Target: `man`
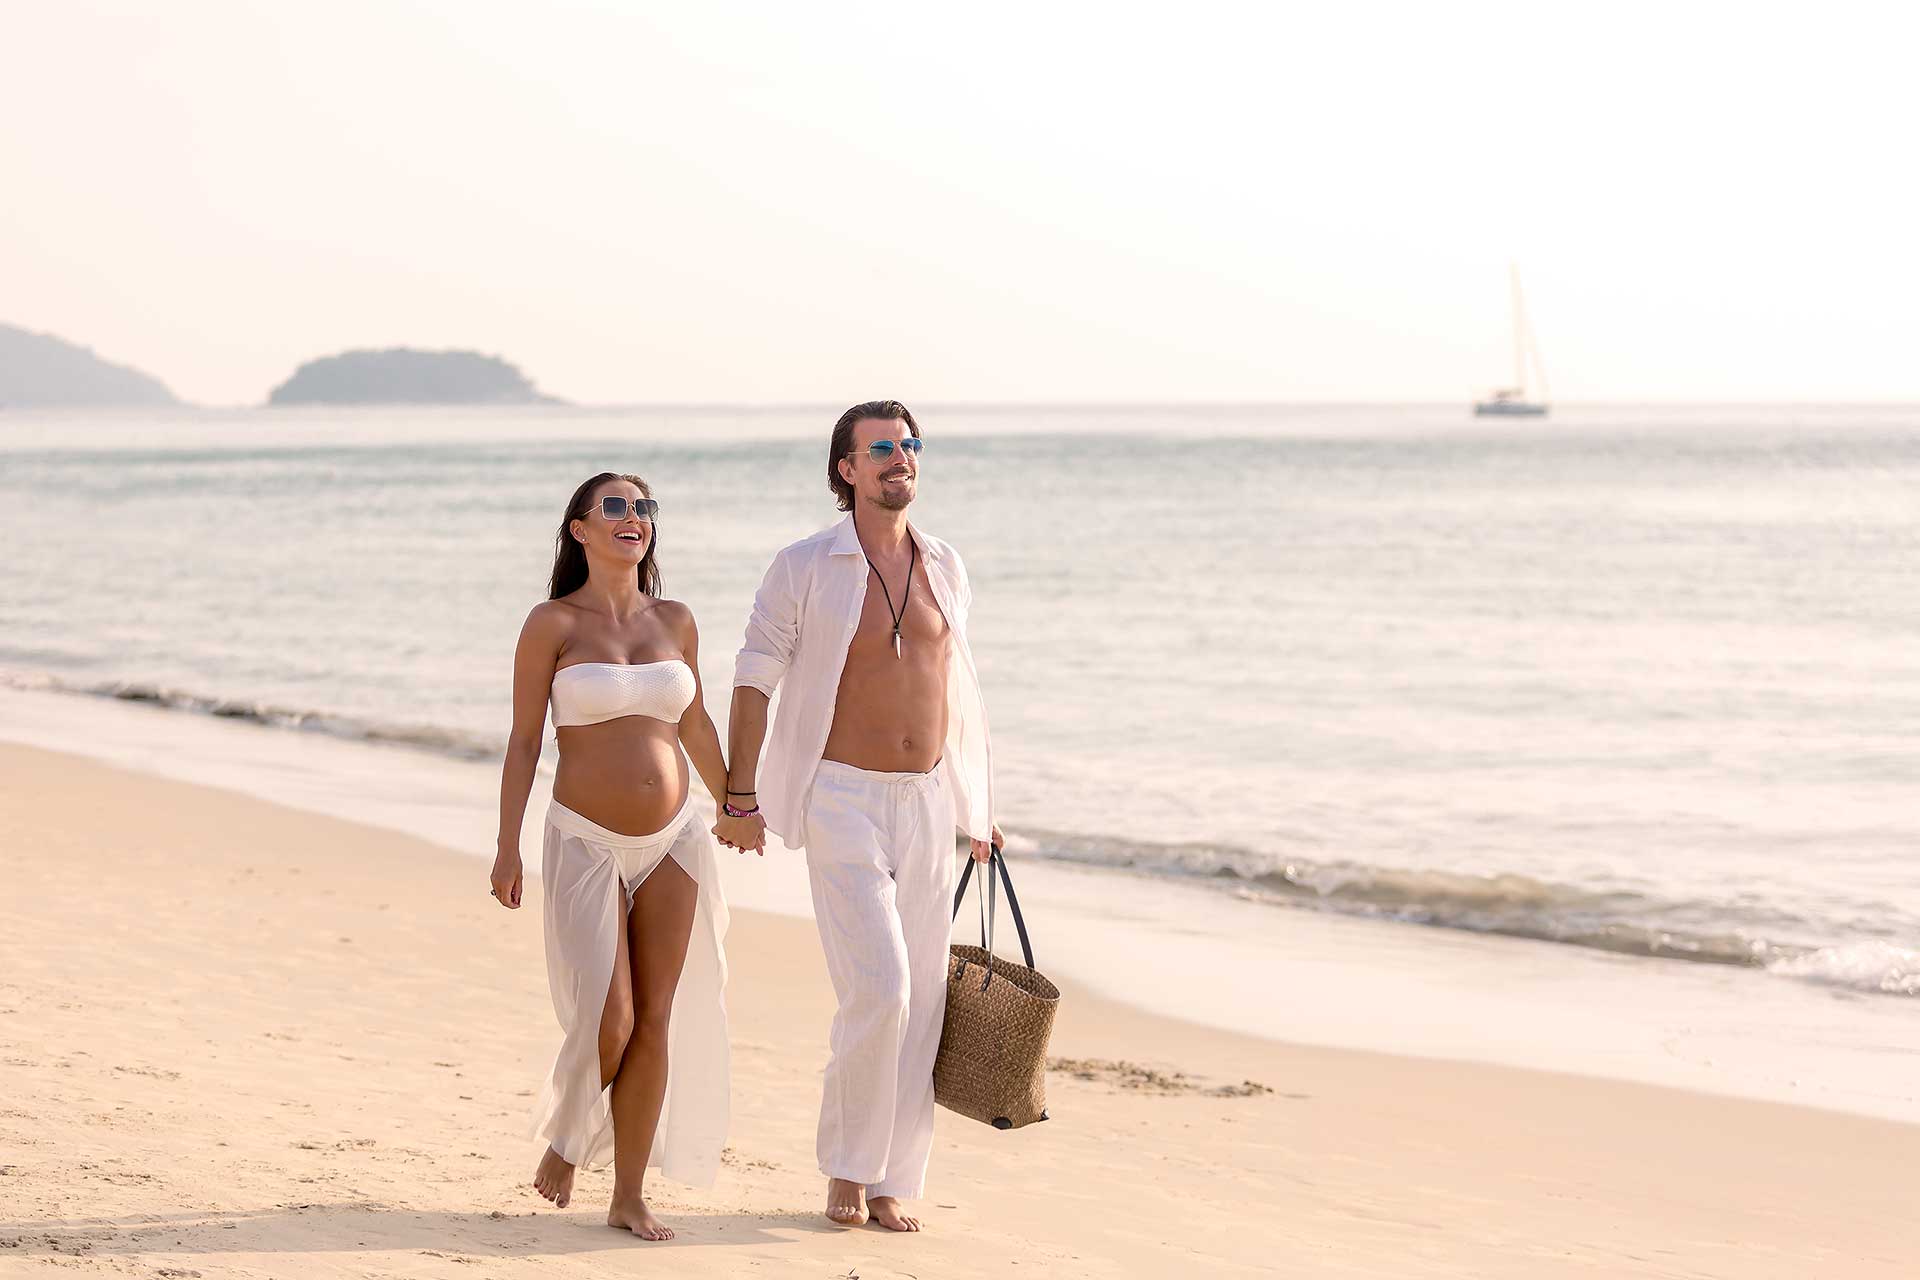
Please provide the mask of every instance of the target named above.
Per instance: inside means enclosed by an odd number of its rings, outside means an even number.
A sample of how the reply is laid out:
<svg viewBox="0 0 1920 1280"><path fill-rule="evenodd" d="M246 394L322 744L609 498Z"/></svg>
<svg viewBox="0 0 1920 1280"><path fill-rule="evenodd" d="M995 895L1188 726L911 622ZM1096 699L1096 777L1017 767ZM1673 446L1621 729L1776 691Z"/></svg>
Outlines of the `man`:
<svg viewBox="0 0 1920 1280"><path fill-rule="evenodd" d="M833 1021L817 1143L821 1171L828 1176L827 1217L846 1226L873 1220L896 1232L920 1230L899 1202L922 1195L934 1124L932 1070L943 1024L956 827L971 838L973 857L984 862L1003 837L992 821L987 723L966 629L972 589L954 549L910 526L906 513L917 492L920 432L910 412L896 401L873 401L849 408L832 430L827 466L828 482L846 519L778 553L757 594L736 667L729 733L728 813L714 829L720 839L743 848L760 848L767 830L806 852L815 916L839 1006ZM770 698L782 690L764 762Z"/></svg>

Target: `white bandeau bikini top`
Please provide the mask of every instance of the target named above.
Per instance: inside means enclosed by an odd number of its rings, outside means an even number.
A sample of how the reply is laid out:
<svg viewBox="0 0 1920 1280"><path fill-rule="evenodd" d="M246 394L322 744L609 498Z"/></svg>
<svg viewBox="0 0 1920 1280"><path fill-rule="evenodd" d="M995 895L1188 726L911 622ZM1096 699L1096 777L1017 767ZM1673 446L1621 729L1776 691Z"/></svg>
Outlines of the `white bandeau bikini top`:
<svg viewBox="0 0 1920 1280"><path fill-rule="evenodd" d="M553 722L556 728L592 724L627 716L645 716L676 723L694 698L695 680L692 670L679 658L639 664L592 662L568 665L555 671L550 692Z"/></svg>

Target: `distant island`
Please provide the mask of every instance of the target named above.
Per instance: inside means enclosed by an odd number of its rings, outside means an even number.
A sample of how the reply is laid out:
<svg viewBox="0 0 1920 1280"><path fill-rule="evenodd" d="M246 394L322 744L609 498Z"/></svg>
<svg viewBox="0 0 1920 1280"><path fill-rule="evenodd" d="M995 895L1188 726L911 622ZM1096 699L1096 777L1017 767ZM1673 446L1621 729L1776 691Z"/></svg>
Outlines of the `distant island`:
<svg viewBox="0 0 1920 1280"><path fill-rule="evenodd" d="M380 350L355 350L308 361L270 393L268 404L277 406L307 404L557 404L565 402L539 392L514 365L499 358L468 351L434 351L396 348Z"/></svg>
<svg viewBox="0 0 1920 1280"><path fill-rule="evenodd" d="M173 406L181 403L161 381L136 369L103 360L86 348L49 335L0 324L0 408L59 406Z"/></svg>

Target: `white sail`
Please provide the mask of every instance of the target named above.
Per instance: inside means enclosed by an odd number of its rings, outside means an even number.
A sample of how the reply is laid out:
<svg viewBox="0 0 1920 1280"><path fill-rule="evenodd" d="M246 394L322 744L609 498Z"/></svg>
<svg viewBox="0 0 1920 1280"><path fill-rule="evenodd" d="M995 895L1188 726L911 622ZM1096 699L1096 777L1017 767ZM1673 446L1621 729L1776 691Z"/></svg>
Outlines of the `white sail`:
<svg viewBox="0 0 1920 1280"><path fill-rule="evenodd" d="M1480 416L1544 416L1547 412L1545 371L1527 313L1516 263L1510 265L1514 354L1514 381L1511 387L1494 389L1487 400L1477 401L1473 411ZM1540 400L1529 399L1527 374L1530 363L1540 387Z"/></svg>

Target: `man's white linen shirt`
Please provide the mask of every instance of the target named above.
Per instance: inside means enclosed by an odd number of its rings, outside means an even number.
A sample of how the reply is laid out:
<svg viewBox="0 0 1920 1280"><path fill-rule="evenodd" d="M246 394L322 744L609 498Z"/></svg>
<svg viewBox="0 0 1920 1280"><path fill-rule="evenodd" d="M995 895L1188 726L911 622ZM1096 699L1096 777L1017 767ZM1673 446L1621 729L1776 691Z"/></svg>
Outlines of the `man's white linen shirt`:
<svg viewBox="0 0 1920 1280"><path fill-rule="evenodd" d="M775 700L765 752L757 774L758 799L767 827L792 848L802 845L806 799L830 732L840 678L868 589L868 566L850 514L835 525L788 546L775 556L757 593L736 663L733 685L756 688ZM967 620L973 596L963 562L951 546L912 527L908 527L951 635L947 688L948 718L942 761L955 802L955 828L975 839L990 840L992 819L990 747L984 701L967 637Z"/></svg>

